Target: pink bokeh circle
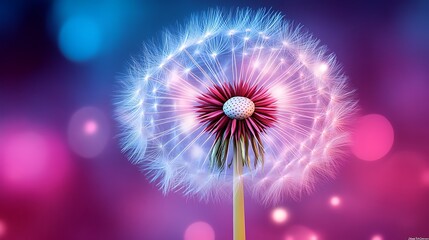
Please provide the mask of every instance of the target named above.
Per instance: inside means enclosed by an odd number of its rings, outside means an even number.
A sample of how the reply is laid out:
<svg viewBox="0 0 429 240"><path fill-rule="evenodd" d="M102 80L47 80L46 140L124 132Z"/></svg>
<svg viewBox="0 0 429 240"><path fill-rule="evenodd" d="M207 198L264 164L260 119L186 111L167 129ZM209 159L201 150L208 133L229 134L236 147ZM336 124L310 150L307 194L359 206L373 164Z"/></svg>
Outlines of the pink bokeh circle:
<svg viewBox="0 0 429 240"><path fill-rule="evenodd" d="M1 239L6 235L7 229L6 225L4 221L0 219L0 239Z"/></svg>
<svg viewBox="0 0 429 240"><path fill-rule="evenodd" d="M383 240L383 237L379 234L375 234L377 235L373 235L371 238L371 240Z"/></svg>
<svg viewBox="0 0 429 240"><path fill-rule="evenodd" d="M105 115L102 111L97 108L93 107L83 107L75 112L71 118L69 123L68 130L68 138L69 144L71 148L74 152L80 156L87 158L93 158L101 154L108 142L110 133L110 126L108 121Z"/></svg>
<svg viewBox="0 0 429 240"><path fill-rule="evenodd" d="M284 208L278 207L280 208L275 208L271 213L271 217L274 223L278 224L282 224L286 222L288 219L288 213L286 209Z"/></svg>
<svg viewBox="0 0 429 240"><path fill-rule="evenodd" d="M330 205L333 207L338 207L341 203L341 199L337 196L332 196L330 199Z"/></svg>
<svg viewBox="0 0 429 240"><path fill-rule="evenodd" d="M205 222L199 221L200 222L191 223L193 224L189 225L185 232L184 236L184 240L215 240L215 233L213 229L209 224Z"/></svg>
<svg viewBox="0 0 429 240"><path fill-rule="evenodd" d="M320 238L314 231L309 228L305 226L299 225L294 225L288 229L285 235L284 240L320 240Z"/></svg>
<svg viewBox="0 0 429 240"><path fill-rule="evenodd" d="M421 180L423 185L429 187L429 169L425 169L427 170L424 170L421 176Z"/></svg>
<svg viewBox="0 0 429 240"><path fill-rule="evenodd" d="M98 125L96 121L91 119L87 120L84 124L84 133L88 135L91 135L96 134L96 133L98 129Z"/></svg>
<svg viewBox="0 0 429 240"><path fill-rule="evenodd" d="M355 130L352 136L352 151L356 157L362 160L368 161L372 161L377 160L385 156L390 150L393 144L394 140L394 132L393 128L391 124L384 116L377 114L371 114L360 117L356 123Z"/></svg>
<svg viewBox="0 0 429 240"><path fill-rule="evenodd" d="M21 122L17 120L2 123L0 127L0 189L8 191L10 193L36 193L45 194L54 192L65 183L70 173L71 165L68 151L59 137L50 131L42 129L25 122Z"/></svg>

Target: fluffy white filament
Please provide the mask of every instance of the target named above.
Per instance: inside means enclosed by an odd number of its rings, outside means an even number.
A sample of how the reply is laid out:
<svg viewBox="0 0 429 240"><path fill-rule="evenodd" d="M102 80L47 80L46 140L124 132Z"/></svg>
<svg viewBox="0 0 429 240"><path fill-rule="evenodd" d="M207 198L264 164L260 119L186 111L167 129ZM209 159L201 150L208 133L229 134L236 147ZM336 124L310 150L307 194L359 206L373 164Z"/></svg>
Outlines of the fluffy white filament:
<svg viewBox="0 0 429 240"><path fill-rule="evenodd" d="M233 181L231 168L219 173L209 167L209 153L214 137L204 131L205 126L197 120L195 110L197 96L212 86L235 82L241 79L253 84L264 86L277 101L277 122L261 136L265 149L265 166L254 169L245 169L243 175L246 188L265 203L277 202L284 197L297 197L313 188L317 180L324 177L332 177L348 142L348 124L357 104L347 89L346 80L332 54L327 54L325 47L319 45L319 41L297 27L293 27L280 13L264 10L238 10L227 13L217 10L212 10L192 17L187 24L174 27L152 43L145 44L141 58L135 59L128 76L123 82L122 90L115 103L117 118L120 124L122 149L127 152L132 162L140 166L165 194L170 191L181 191L188 196L197 196L203 199L219 199L231 195Z"/></svg>

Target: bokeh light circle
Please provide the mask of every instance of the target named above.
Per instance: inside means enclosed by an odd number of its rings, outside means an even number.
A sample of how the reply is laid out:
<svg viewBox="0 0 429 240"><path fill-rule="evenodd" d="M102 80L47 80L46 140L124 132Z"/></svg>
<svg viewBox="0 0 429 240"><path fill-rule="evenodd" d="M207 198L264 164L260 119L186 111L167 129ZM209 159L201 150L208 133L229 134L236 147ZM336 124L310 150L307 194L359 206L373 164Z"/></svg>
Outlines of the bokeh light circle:
<svg viewBox="0 0 429 240"><path fill-rule="evenodd" d="M3 147L2 156L2 175L7 181L14 182L31 182L37 180L45 174L44 170L45 170L48 164L48 155L49 147L47 142L40 134L33 132L21 132L10 137Z"/></svg>
<svg viewBox="0 0 429 240"><path fill-rule="evenodd" d="M101 153L104 149L106 145L109 138L110 132L110 127L107 119L102 111L97 108L93 107L84 107L75 112L71 118L69 123L68 130L68 138L71 149L77 154L83 157L87 158L91 158L95 157Z"/></svg>
<svg viewBox="0 0 429 240"><path fill-rule="evenodd" d="M64 56L70 60L78 62L86 61L94 57L99 53L101 46L102 40L101 31L98 25L89 17L76 16L67 20L62 26L59 33L58 40L59 47Z"/></svg>
<svg viewBox="0 0 429 240"><path fill-rule="evenodd" d="M184 236L184 240L214 240L215 238L215 233L213 229L209 224L205 222L199 221L200 222L191 223L193 224L189 225L185 232Z"/></svg>
<svg viewBox="0 0 429 240"><path fill-rule="evenodd" d="M0 218L0 239L2 239L6 234L7 230L6 223L2 220Z"/></svg>
<svg viewBox="0 0 429 240"><path fill-rule="evenodd" d="M362 160L371 161L377 160L385 156L390 150L393 144L394 138L394 132L393 128L391 124L384 116L377 114L369 114L359 118L356 124L355 131L352 137L352 150L355 156Z"/></svg>
<svg viewBox="0 0 429 240"><path fill-rule="evenodd" d="M98 125L96 121L91 119L87 120L84 124L84 133L88 135L92 135L96 133L98 129Z"/></svg>
<svg viewBox="0 0 429 240"><path fill-rule="evenodd" d="M422 184L425 186L429 187L429 169L425 169L427 170L424 170L421 176Z"/></svg>
<svg viewBox="0 0 429 240"><path fill-rule="evenodd" d="M70 159L66 148L58 136L50 132L41 129L26 123L15 123L18 121L12 121L0 125L0 189L5 190L11 193L41 193L43 194L55 192L58 187L62 186L70 171Z"/></svg>
<svg viewBox="0 0 429 240"><path fill-rule="evenodd" d="M279 224L285 223L288 219L288 212L285 210L287 209L281 208L280 207L278 208L273 209L272 214L271 212L271 217L274 222L274 223Z"/></svg>
<svg viewBox="0 0 429 240"><path fill-rule="evenodd" d="M341 203L341 199L337 196L332 196L330 199L330 205L333 207L338 207Z"/></svg>
<svg viewBox="0 0 429 240"><path fill-rule="evenodd" d="M383 240L383 237L381 235L377 234L375 235L373 235L370 240Z"/></svg>
<svg viewBox="0 0 429 240"><path fill-rule="evenodd" d="M285 235L284 240L318 240L320 239L316 233L308 227L299 225L294 225L288 229Z"/></svg>

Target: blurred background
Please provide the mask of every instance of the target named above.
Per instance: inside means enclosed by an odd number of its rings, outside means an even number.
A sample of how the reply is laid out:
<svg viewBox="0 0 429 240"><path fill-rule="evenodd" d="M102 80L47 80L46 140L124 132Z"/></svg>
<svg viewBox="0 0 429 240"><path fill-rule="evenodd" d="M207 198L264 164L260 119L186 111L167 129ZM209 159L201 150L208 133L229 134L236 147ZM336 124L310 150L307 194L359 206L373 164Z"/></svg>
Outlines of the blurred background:
<svg viewBox="0 0 429 240"><path fill-rule="evenodd" d="M112 116L112 98L118 85L116 80L125 74L131 57L139 55L142 42L150 39L164 28L186 19L191 13L213 7L229 9L235 7L264 7L283 12L289 20L302 24L336 54L357 93L363 115L356 123L356 134L349 159L345 162L336 179L319 183L315 192L296 201L285 201L277 206L264 206L248 197L246 203L248 240L314 240L347 239L384 240L429 236L429 1L368 1L340 2L302 1L186 0L180 1L150 0L87 0L21 1L1 0L0 5L0 239L15 240L28 239L179 240L229 240L232 235L232 205L224 203L206 203L173 194L164 197L121 152L118 145L118 130Z"/></svg>

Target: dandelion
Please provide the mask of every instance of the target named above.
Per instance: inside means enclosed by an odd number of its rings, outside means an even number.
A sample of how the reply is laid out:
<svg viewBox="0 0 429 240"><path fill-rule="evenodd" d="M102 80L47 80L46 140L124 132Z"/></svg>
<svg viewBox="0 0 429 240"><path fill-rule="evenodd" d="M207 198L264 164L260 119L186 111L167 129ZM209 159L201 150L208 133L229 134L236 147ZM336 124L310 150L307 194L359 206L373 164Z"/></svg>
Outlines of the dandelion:
<svg viewBox="0 0 429 240"><path fill-rule="evenodd" d="M318 178L333 176L339 161L345 152L349 134L349 122L355 110L356 102L347 86L347 79L342 73L334 57L309 34L287 22L280 13L264 10L255 11L238 9L229 13L213 10L192 17L187 25L174 27L174 32L166 31L158 41L145 44L142 57L134 62L116 103L117 118L121 127L122 148L133 163L140 165L152 182L156 183L163 192L180 191L189 196L195 196L205 200L221 199L232 195L234 207L234 240L245 240L244 206L244 187L248 188L254 197L265 203L276 203L286 197L296 198L312 190Z"/></svg>

